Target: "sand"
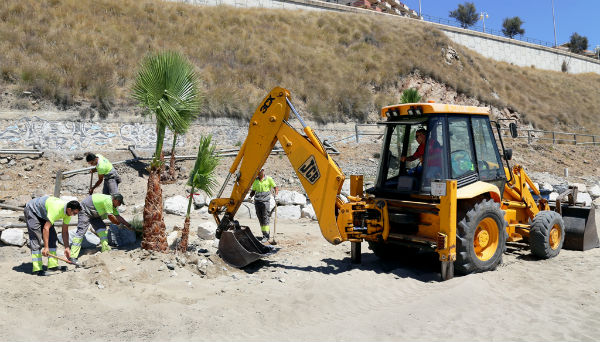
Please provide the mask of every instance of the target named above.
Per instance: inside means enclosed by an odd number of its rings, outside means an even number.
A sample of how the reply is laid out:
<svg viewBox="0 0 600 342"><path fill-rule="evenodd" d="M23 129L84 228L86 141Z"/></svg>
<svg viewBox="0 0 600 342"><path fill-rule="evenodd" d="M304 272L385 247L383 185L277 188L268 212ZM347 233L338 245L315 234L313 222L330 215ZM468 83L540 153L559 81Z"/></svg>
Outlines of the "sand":
<svg viewBox="0 0 600 342"><path fill-rule="evenodd" d="M0 312L2 341L56 340L85 341L199 340L206 341L298 341L302 340L383 341L405 340L496 341L512 340L560 341L565 340L590 341L600 339L600 248L584 252L562 250L558 258L536 261L522 245L510 244L503 263L496 271L459 277L443 282L439 281L438 262L426 255L406 261L382 262L363 245L363 259L360 265L350 264L350 244L334 246L324 241L315 222L302 219L295 221L278 220L276 240L279 253L240 270L226 265L213 252L212 241L204 241L207 251L201 255L152 254L138 248L100 253L92 249L80 258L86 266L45 277L31 276L29 248L0 246L0 262L3 308ZM183 222L183 218L167 214L167 225ZM205 275L199 274L196 264L206 259ZM249 218L240 222L249 225L258 233L258 224ZM194 216L192 226L207 218ZM171 271L165 263L175 266Z"/></svg>

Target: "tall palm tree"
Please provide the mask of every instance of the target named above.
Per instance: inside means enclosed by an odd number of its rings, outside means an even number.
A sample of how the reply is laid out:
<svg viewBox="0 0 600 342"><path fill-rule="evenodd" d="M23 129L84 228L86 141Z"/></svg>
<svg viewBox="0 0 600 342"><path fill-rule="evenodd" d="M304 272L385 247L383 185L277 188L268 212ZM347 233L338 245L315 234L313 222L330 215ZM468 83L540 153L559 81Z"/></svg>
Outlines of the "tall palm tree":
<svg viewBox="0 0 600 342"><path fill-rule="evenodd" d="M146 109L143 115L153 117L156 121L156 128L157 134L156 149L149 167L149 176L143 216L144 226L142 248L157 251L166 251L168 247L167 243L163 213L162 192L160 178L163 163L161 157L166 128L174 132L181 131L188 123L181 117L190 112L198 112L200 107L200 98L198 92L198 79L191 64L179 53L170 51L145 56L140 66L133 88L133 98L139 101L140 105Z"/></svg>
<svg viewBox="0 0 600 342"><path fill-rule="evenodd" d="M190 214L195 189L196 190L201 190L211 197L218 184L216 180L214 171L219 162L219 157L215 151L215 146L211 145L212 135L201 137L196 161L193 169L190 173L189 179L187 185L191 186L190 194L184 226L181 240L178 246L178 251L183 252L187 251L190 221Z"/></svg>

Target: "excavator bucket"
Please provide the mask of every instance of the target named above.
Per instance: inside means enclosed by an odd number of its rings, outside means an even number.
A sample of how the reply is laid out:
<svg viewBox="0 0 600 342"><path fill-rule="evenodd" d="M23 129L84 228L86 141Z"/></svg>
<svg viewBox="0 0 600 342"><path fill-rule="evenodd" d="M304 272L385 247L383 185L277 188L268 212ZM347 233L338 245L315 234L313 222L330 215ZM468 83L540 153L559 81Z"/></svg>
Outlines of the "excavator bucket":
<svg viewBox="0 0 600 342"><path fill-rule="evenodd" d="M223 231L220 238L218 250L220 257L227 263L237 268L240 268L246 266L259 259L275 253L276 249L263 245L252 233L249 227L245 226L240 226L239 228Z"/></svg>
<svg viewBox="0 0 600 342"><path fill-rule="evenodd" d="M563 205L561 208L561 212L565 225L565 240L563 245L563 249L585 251L589 249L596 248L600 246L599 240L596 227L595 216L595 208Z"/></svg>

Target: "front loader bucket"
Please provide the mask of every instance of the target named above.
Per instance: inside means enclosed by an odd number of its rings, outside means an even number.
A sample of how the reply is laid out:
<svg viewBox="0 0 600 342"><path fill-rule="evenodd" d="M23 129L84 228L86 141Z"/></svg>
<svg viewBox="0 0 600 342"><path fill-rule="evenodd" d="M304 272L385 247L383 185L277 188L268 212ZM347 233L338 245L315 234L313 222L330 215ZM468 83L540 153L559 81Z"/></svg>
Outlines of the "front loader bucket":
<svg viewBox="0 0 600 342"><path fill-rule="evenodd" d="M562 216L565 224L565 239L563 247L564 249L584 251L590 249L599 247L600 245L596 227L595 216L595 209L592 207L583 207L563 205L561 209Z"/></svg>
<svg viewBox="0 0 600 342"><path fill-rule="evenodd" d="M220 238L218 250L220 257L227 263L237 268L243 267L263 257L273 254L276 250L261 244L252 233L249 227L241 226L240 228L223 231Z"/></svg>

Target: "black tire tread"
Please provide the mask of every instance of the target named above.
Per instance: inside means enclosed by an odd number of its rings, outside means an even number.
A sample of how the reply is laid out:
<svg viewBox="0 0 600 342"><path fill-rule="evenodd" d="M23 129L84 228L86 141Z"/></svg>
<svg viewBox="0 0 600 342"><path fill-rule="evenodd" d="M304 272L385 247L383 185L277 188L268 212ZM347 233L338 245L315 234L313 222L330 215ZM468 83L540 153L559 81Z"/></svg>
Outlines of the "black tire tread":
<svg viewBox="0 0 600 342"><path fill-rule="evenodd" d="M506 249L507 232L506 231L507 223L504 217L504 213L499 204L491 200L483 200L475 204L472 209L468 210L460 220L457 225L457 232L456 236L457 242L457 258L455 262L455 272L462 274L466 274L494 270L502 261L502 256ZM491 215L496 218L499 228L499 244L498 248L501 252L495 254L491 259L484 262L479 262L474 255L473 248L473 235L480 220Z"/></svg>
<svg viewBox="0 0 600 342"><path fill-rule="evenodd" d="M557 256L562 248L565 237L565 231L564 222L561 216L557 212L551 211L541 211L533 218L531 226L529 240L531 253L540 259L548 259ZM562 234L558 249L554 250L550 247L549 234L551 227L557 223L560 225Z"/></svg>

